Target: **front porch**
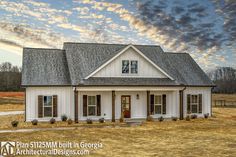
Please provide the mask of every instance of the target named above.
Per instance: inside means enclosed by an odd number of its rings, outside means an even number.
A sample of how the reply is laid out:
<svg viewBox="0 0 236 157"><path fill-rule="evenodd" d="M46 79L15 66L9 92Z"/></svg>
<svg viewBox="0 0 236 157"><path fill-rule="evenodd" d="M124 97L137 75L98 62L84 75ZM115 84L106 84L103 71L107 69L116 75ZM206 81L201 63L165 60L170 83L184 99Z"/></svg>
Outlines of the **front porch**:
<svg viewBox="0 0 236 157"><path fill-rule="evenodd" d="M127 120L134 120L145 119L151 114L153 118L157 118L161 116L164 118L179 117L180 115L179 97L179 93L184 87L114 87L78 87L74 88L75 94L75 120L85 120L89 118L95 120L97 120L102 117L108 120L112 120L114 122L119 119L123 116Z"/></svg>

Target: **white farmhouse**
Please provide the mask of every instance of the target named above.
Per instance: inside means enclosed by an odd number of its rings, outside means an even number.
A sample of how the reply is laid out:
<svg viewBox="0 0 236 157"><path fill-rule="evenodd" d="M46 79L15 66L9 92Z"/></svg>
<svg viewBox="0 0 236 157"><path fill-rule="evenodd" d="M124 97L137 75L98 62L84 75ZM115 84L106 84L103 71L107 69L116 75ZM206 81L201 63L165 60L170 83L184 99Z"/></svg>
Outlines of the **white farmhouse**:
<svg viewBox="0 0 236 157"><path fill-rule="evenodd" d="M178 117L182 120L189 112L196 114L200 117L208 113L211 115L211 89L214 85L207 76L191 57L188 53L176 53L164 52L160 46L146 45L101 44L97 43L64 43L63 50L57 49L24 48L23 53L22 85L25 89L26 103L26 121L30 121L34 119L41 121L47 121L53 117L60 121L61 115L66 115L75 121L84 120L88 118L95 120L104 117L105 119L114 121L122 116L127 119L145 119L151 114L155 119L161 116L165 118Z"/></svg>

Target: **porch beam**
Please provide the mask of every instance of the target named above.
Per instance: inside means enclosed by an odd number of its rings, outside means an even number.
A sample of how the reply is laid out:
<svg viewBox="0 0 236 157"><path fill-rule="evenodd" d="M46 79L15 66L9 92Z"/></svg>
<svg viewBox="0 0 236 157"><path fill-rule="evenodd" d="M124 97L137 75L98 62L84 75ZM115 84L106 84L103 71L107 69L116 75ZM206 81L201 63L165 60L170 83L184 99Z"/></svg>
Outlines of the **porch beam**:
<svg viewBox="0 0 236 157"><path fill-rule="evenodd" d="M150 91L147 91L147 118L150 114Z"/></svg>
<svg viewBox="0 0 236 157"><path fill-rule="evenodd" d="M115 122L115 91L112 91L112 122Z"/></svg>
<svg viewBox="0 0 236 157"><path fill-rule="evenodd" d="M74 116L75 123L78 123L78 90L77 92L75 88L74 93L74 100L75 108L75 112L74 114L75 118Z"/></svg>
<svg viewBox="0 0 236 157"><path fill-rule="evenodd" d="M183 90L180 90L179 93L179 100L180 108L179 106L180 112L180 120L183 120Z"/></svg>
<svg viewBox="0 0 236 157"><path fill-rule="evenodd" d="M26 89L25 87L24 96L24 101L25 111L24 118L25 116L24 122L26 122L27 116L26 118L27 113L26 108L27 110L26 103L26 98L27 100L26 95L27 97L26 93Z"/></svg>

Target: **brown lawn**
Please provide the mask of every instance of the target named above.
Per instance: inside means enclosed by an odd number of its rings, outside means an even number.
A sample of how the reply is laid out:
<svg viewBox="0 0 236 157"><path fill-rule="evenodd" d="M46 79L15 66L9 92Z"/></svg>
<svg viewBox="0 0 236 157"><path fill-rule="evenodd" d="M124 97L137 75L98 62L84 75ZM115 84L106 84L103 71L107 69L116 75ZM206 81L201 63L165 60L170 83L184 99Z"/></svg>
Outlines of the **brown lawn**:
<svg viewBox="0 0 236 157"><path fill-rule="evenodd" d="M213 101L217 99L217 100L221 99L220 100L232 101L236 101L236 94L212 94L212 99Z"/></svg>
<svg viewBox="0 0 236 157"><path fill-rule="evenodd" d="M19 111L24 110L24 92L0 92L0 112L3 111Z"/></svg>
<svg viewBox="0 0 236 157"><path fill-rule="evenodd" d="M212 94L212 104L213 106L217 105L217 107L221 107L220 106L225 104L227 108L228 107L236 107L236 94ZM225 101L226 102L221 102L221 100ZM214 101L217 100L217 102Z"/></svg>
<svg viewBox="0 0 236 157"><path fill-rule="evenodd" d="M53 131L45 131L26 133L8 133L0 134L0 141L19 141L23 142L36 141L49 141L92 142L90 143L101 142L104 148L90 152L92 156L123 156L142 156L164 156L162 157L171 156L210 156L214 157L219 156L219 157L226 156L236 156L236 108L213 108L214 116L209 119L199 119L188 121L179 121L175 122L171 121L157 122L146 122L141 126L131 127L99 128L95 127L89 128L78 126L76 130ZM7 125L13 118L3 116L6 118L1 117L0 125ZM19 118L22 124L23 116L15 117L15 118Z"/></svg>

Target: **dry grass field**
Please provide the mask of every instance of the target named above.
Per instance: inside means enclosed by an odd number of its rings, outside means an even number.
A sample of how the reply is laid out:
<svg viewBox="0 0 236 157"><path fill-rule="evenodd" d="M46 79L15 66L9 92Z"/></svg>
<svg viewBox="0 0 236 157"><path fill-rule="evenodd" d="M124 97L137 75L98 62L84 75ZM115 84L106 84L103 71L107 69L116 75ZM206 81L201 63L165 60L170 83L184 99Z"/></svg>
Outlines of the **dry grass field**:
<svg viewBox="0 0 236 157"><path fill-rule="evenodd" d="M19 141L23 142L36 141L55 141L86 142L95 143L100 142L103 144L103 148L91 152L90 156L123 156L127 156L129 157L138 156L142 157L147 156L178 156L194 156L192 157L205 156L219 157L228 156L236 157L236 108L213 108L214 116L209 119L197 119L189 121L181 121L147 122L140 126L126 127L107 127L103 128L95 127L88 128L78 126L75 130L53 131L43 131L27 133L0 133L0 141ZM10 123L13 118L3 116L6 118L1 117L0 125L7 125L4 123ZM23 123L23 115L14 118L20 119L20 123Z"/></svg>
<svg viewBox="0 0 236 157"><path fill-rule="evenodd" d="M236 108L213 108L213 117L209 119L197 119L189 121L182 121L146 122L139 126L128 127L125 125L117 123L113 124L107 122L103 124L95 123L91 125L83 123L69 125L64 122L56 122L56 124L49 124L48 122L40 123L36 126L32 126L32 123L24 123L24 115L20 115L0 116L0 130L8 129L12 129L10 122L17 119L20 122L18 128L44 128L69 127L73 126L77 129L60 131L40 131L24 133L0 133L0 141L19 141L23 142L38 141L88 142L93 143L100 142L104 145L102 149L92 151L90 156L126 156L130 157L137 156L189 156L220 156L218 157L227 156L236 156ZM24 94L21 92L0 92L0 112L3 111L24 110L23 99ZM229 95L223 94L213 94L213 101L221 99L228 101L236 101L236 94Z"/></svg>
<svg viewBox="0 0 236 157"><path fill-rule="evenodd" d="M24 110L24 93L22 92L0 92L0 112L3 111L19 111Z"/></svg>
<svg viewBox="0 0 236 157"><path fill-rule="evenodd" d="M236 107L236 94L212 94L212 105L215 106L215 100L223 100L225 101L225 105L228 107ZM218 106L222 105L220 104L222 103L218 101L216 104Z"/></svg>

